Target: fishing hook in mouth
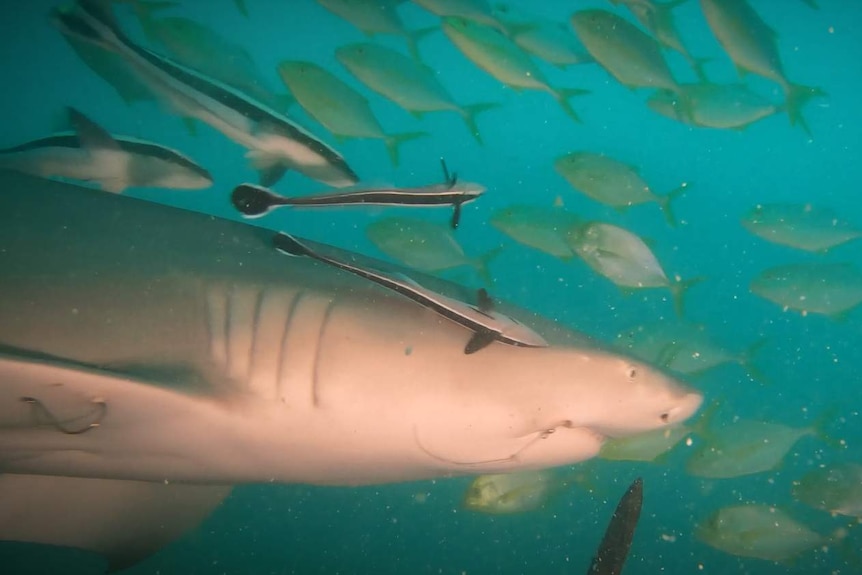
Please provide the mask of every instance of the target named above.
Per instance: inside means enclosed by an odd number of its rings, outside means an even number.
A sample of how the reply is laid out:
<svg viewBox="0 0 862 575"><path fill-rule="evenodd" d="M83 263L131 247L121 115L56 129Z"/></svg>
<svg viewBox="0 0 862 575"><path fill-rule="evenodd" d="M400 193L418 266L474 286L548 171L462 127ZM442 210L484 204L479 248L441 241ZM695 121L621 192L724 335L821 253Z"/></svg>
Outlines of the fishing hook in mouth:
<svg viewBox="0 0 862 575"><path fill-rule="evenodd" d="M61 421L46 407L42 401L33 397L25 396L20 398L20 401L29 404L32 408L35 419L41 423L43 419L49 424L61 432L68 435L77 435L82 434L94 428L99 427L107 412L107 402L103 399L95 399L91 402L96 406L96 410L93 415L95 420L80 428L73 428L69 427Z"/></svg>
<svg viewBox="0 0 862 575"><path fill-rule="evenodd" d="M537 442L544 440L556 432L558 428L572 428L572 422L567 420L545 429L535 432L536 436L520 447L510 455L506 457L485 460L467 461L459 461L445 458L432 452L423 445L419 436L417 427L413 425L414 439L418 447L427 455L432 458L445 463L453 465L469 467L500 463L506 463L517 462L521 453Z"/></svg>

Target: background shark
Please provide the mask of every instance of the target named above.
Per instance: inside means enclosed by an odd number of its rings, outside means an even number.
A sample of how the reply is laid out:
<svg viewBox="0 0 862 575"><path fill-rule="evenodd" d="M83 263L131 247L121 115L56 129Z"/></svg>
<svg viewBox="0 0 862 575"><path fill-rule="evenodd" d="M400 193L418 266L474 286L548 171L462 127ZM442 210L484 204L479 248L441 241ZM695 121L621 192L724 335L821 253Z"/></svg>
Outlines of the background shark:
<svg viewBox="0 0 862 575"><path fill-rule="evenodd" d="M537 329L552 345L546 348L519 348L496 342L471 356L463 353L472 332L393 292L310 259L285 257L272 247L272 230L16 174L0 174L0 270L0 471L5 484L0 507L0 539L67 545L104 553L116 565L128 564L195 523L236 483L281 482L352 485L541 468L593 458L606 437L619 437L672 425L691 417L702 401L701 395L647 364L602 349L555 324L506 307L505 312ZM161 506L161 517L140 515L133 543L112 529L75 530L74 525L106 526L142 501L173 499L188 503ZM57 507L82 498L81 492L105 495L58 518ZM450 297L470 297L453 284L432 284ZM153 526L173 524L168 533Z"/></svg>

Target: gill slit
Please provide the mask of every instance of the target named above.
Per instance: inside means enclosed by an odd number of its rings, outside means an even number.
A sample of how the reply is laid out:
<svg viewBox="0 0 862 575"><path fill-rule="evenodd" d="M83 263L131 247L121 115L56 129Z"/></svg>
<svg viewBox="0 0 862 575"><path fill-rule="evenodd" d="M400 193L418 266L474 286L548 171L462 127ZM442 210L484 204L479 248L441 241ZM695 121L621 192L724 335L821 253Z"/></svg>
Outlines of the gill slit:
<svg viewBox="0 0 862 575"><path fill-rule="evenodd" d="M328 304L321 322L316 344L315 349L315 355L312 368L312 406L319 407L318 384L319 370L321 354L321 350L323 341L331 314L335 306L335 300L333 297Z"/></svg>
<svg viewBox="0 0 862 575"><path fill-rule="evenodd" d="M263 301L266 295L265 287L257 290L255 306L251 328L252 334L251 344L249 347L249 355L247 381L250 382L255 373L255 367L254 363L257 356L256 351L261 322L261 314L263 306Z"/></svg>
<svg viewBox="0 0 862 575"><path fill-rule="evenodd" d="M279 347L279 352L277 372L276 388L278 396L284 400L284 387L283 374L285 363L287 359L287 342L290 331L290 327L298 309L300 301L305 296L305 289L298 291L292 300L283 324L284 326Z"/></svg>

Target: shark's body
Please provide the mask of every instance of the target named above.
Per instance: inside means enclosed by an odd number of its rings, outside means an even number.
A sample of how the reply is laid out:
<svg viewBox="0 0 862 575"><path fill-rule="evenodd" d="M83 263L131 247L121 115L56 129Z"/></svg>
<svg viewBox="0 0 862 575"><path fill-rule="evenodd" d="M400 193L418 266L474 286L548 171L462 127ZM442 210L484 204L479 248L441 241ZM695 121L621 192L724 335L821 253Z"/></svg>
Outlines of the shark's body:
<svg viewBox="0 0 862 575"><path fill-rule="evenodd" d="M563 465L595 456L605 436L626 435L674 424L696 412L702 398L648 365L583 344L575 334L532 318L552 347L521 348L496 342L471 356L463 353L471 331L398 294L311 259L285 257L272 247L273 231L8 172L0 180L0 473L56 477L59 490L68 476L98 480L221 485L268 481L352 485ZM67 544L61 537L24 535L0 499L0 537ZM103 551L104 541L95 536L74 546ZM107 497L98 507L100 522L116 502ZM452 297L464 297L453 286L441 286ZM28 489L26 481L14 483L22 494Z"/></svg>

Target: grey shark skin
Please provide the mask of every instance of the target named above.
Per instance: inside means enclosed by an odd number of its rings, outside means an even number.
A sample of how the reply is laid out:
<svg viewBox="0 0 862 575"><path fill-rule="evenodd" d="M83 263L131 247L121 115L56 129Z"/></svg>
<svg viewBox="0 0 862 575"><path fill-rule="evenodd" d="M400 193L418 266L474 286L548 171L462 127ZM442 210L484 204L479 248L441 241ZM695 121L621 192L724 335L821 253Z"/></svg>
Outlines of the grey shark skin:
<svg viewBox="0 0 862 575"><path fill-rule="evenodd" d="M159 525L188 526L216 506L230 484L269 481L351 485L544 467L575 462L596 455L605 436L619 436L672 425L693 415L702 397L648 365L588 345L578 335L513 308L500 309L539 330L552 345L545 348L518 348L495 342L473 356L462 353L472 332L396 293L308 258L286 258L270 245L274 231L7 171L0 174L0 483L0 539L78 547L102 553L118 565L128 564L163 545L167 535ZM423 276L421 281L457 298L466 296L455 287ZM159 510L120 530L135 508ZM361 255L343 253L362 264ZM165 486L156 493L146 485Z"/></svg>
<svg viewBox="0 0 862 575"><path fill-rule="evenodd" d="M562 465L594 456L605 436L627 435L678 423L695 412L703 398L649 365L598 349L566 345L519 349L494 342L479 354L462 354L472 332L401 296L312 260L284 257L271 247L272 231L194 213L12 174L0 174L0 266L5 276L0 288L0 345L7 349L0 360L0 472L223 484L272 481L329 484L365 484ZM546 336L550 342L566 335L560 328Z"/></svg>
<svg viewBox="0 0 862 575"><path fill-rule="evenodd" d="M649 365L599 349L567 344L541 348L516 348L495 342L476 355L462 353L472 332L395 293L308 258L286 258L271 246L272 231L176 209L13 174L1 174L0 181L0 265L4 275L0 295L0 395L0 472L116 479L227 484L270 481L352 485L543 467L570 463L594 456L605 436L622 436L676 424L695 413L703 398ZM542 331L550 343L572 337L559 327Z"/></svg>

